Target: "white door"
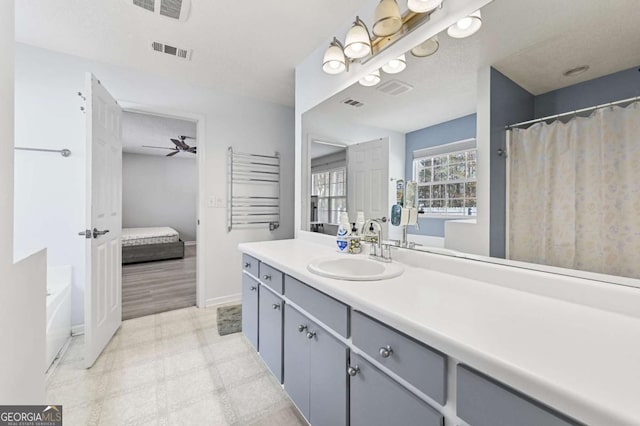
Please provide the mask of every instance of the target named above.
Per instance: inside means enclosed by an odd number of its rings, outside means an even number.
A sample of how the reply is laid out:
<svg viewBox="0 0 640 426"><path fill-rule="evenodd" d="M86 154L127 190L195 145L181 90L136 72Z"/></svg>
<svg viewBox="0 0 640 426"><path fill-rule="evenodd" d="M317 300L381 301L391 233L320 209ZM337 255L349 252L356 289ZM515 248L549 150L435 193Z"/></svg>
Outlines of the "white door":
<svg viewBox="0 0 640 426"><path fill-rule="evenodd" d="M348 164L347 168L348 178L348 202L349 218L353 223L356 219L357 211L363 211L366 219L374 219L389 218L389 199L388 195L389 187L389 144L388 137L368 142L348 146ZM386 236L387 224L383 223L383 227Z"/></svg>
<svg viewBox="0 0 640 426"><path fill-rule="evenodd" d="M116 101L107 91L96 77L87 72L86 83L87 162L86 213L87 232L85 299L85 362L87 369L92 366L121 324L122 320L121 292L122 276L121 253L122 214L122 156L121 123L122 111Z"/></svg>

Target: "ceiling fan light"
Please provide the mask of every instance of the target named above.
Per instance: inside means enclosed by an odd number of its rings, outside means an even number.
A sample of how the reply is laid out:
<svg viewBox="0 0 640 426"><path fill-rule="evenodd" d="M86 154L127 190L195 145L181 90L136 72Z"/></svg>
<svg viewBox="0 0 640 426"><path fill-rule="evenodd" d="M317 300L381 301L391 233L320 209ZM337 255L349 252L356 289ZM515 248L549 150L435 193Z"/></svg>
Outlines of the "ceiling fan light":
<svg viewBox="0 0 640 426"><path fill-rule="evenodd" d="M368 87L375 86L381 81L380 72L379 70L376 70L371 73L366 75L360 79L359 78L359 83L363 86Z"/></svg>
<svg viewBox="0 0 640 426"><path fill-rule="evenodd" d="M471 36L475 33L481 28L482 24L482 20L480 10L477 11L470 15L460 20L448 28L447 32L450 37L457 38L463 38Z"/></svg>
<svg viewBox="0 0 640 426"><path fill-rule="evenodd" d="M381 0L375 9L374 20L374 24L372 30L374 34L379 37L384 37L392 35L398 32L402 27L402 20L399 7L396 0Z"/></svg>
<svg viewBox="0 0 640 426"><path fill-rule="evenodd" d="M399 57L391 60L381 67L383 71L388 74L396 74L402 72L406 67L406 58L404 54Z"/></svg>
<svg viewBox="0 0 640 426"><path fill-rule="evenodd" d="M411 54L416 57L426 57L430 56L434 54L438 51L439 47L439 41L438 36L434 36L415 47L411 50Z"/></svg>
<svg viewBox="0 0 640 426"><path fill-rule="evenodd" d="M323 66L322 68L325 73L333 75L343 73L346 69L346 59L342 48L338 41L335 38L329 47L325 52L323 60Z"/></svg>
<svg viewBox="0 0 640 426"><path fill-rule="evenodd" d="M360 19L358 16L356 20L351 28L346 35L344 49L344 54L349 58L354 59L363 58L371 53L371 41L369 33L364 23Z"/></svg>
<svg viewBox="0 0 640 426"><path fill-rule="evenodd" d="M418 13L426 13L431 12L436 9L440 7L443 1L444 0L408 0L408 8L412 11Z"/></svg>

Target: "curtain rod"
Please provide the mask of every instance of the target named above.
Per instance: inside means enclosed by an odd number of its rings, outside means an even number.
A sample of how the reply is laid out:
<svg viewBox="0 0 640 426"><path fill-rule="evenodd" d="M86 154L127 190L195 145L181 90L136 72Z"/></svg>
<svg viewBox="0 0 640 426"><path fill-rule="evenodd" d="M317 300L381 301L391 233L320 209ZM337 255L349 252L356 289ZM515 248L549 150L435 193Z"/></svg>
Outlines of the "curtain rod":
<svg viewBox="0 0 640 426"><path fill-rule="evenodd" d="M71 154L71 150L67 149L56 150L52 149L34 148L22 147L14 147L15 150L33 151L44 152L48 152L59 153L64 157L69 157Z"/></svg>
<svg viewBox="0 0 640 426"><path fill-rule="evenodd" d="M631 102L640 101L640 96L635 97L629 98L613 102L611 102L594 106L576 110L564 113L552 115L532 120L522 122L505 126L505 130L510 130L514 128L526 125L533 124L545 121L586 112L594 111L600 109L617 105Z"/></svg>

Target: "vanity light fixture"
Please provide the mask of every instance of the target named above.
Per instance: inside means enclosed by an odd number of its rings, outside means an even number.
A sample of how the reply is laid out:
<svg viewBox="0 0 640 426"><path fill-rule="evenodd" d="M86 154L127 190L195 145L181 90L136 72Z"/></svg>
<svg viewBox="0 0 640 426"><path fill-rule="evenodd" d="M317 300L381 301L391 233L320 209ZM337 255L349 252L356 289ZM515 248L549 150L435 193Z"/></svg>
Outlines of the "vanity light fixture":
<svg viewBox="0 0 640 426"><path fill-rule="evenodd" d="M417 13L429 13L442 6L443 0L409 0L407 5L410 10Z"/></svg>
<svg viewBox="0 0 640 426"><path fill-rule="evenodd" d="M421 58L430 56L434 54L438 51L439 47L439 40L437 35L436 35L420 44L412 49L411 50L411 54L416 57L420 57Z"/></svg>
<svg viewBox="0 0 640 426"><path fill-rule="evenodd" d="M344 52L344 48L337 38L334 38L325 52L323 60L323 66L322 68L325 73L333 75L339 74L347 70L347 61Z"/></svg>
<svg viewBox="0 0 640 426"><path fill-rule="evenodd" d="M396 0L381 0L375 9L374 22L372 29L375 36L382 37L390 36L401 30L403 23L399 7Z"/></svg>
<svg viewBox="0 0 640 426"><path fill-rule="evenodd" d="M449 27L447 31L448 35L454 38L463 38L471 36L475 33L481 28L482 24L482 20L480 10L479 10L466 17L460 20L455 24Z"/></svg>
<svg viewBox="0 0 640 426"><path fill-rule="evenodd" d="M371 38L366 24L357 16L351 28L348 32L345 39L344 50L345 56L351 59L359 59L371 54L372 50L371 43Z"/></svg>
<svg viewBox="0 0 640 426"><path fill-rule="evenodd" d="M399 57L391 60L381 67L383 71L388 74L396 74L402 72L406 67L406 58L404 54Z"/></svg>
<svg viewBox="0 0 640 426"><path fill-rule="evenodd" d="M363 77L359 79L359 84L366 87L371 87L376 85L380 83L381 79L380 72L379 70L376 70L371 73L366 75Z"/></svg>

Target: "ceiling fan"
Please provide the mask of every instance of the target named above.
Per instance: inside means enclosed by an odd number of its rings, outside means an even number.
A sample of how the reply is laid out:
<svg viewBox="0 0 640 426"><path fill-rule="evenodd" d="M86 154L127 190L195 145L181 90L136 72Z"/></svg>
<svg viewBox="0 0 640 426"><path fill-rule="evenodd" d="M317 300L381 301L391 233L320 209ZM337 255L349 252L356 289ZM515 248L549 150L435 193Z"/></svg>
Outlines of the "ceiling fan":
<svg viewBox="0 0 640 426"><path fill-rule="evenodd" d="M151 146L143 145L143 147L149 148L170 150L173 151L165 156L169 157L173 156L181 152L188 152L193 154L197 154L197 146L190 146L184 142L187 139L195 139L194 137L186 136L179 136L179 139L175 139L171 138L171 140L175 146L173 147L167 147Z"/></svg>

